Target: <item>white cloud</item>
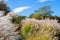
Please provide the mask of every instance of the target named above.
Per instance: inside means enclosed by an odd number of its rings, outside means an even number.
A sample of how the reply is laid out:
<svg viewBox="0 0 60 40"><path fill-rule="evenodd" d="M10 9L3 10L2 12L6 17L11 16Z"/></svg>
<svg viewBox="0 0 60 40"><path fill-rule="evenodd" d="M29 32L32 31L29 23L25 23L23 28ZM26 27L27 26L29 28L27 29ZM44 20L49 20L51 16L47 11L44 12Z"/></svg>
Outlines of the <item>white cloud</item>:
<svg viewBox="0 0 60 40"><path fill-rule="evenodd" d="M31 8L28 6L26 7L19 7L14 9L13 11L14 13L18 13L24 11L26 9Z"/></svg>
<svg viewBox="0 0 60 40"><path fill-rule="evenodd" d="M56 1L54 0L37 0L40 2L52 1Z"/></svg>

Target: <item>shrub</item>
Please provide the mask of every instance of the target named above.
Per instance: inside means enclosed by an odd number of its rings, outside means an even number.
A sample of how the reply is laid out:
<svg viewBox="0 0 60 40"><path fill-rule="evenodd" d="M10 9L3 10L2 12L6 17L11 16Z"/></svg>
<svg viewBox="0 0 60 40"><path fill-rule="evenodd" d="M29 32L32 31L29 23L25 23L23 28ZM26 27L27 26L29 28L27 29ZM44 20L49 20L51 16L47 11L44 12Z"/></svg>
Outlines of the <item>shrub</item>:
<svg viewBox="0 0 60 40"><path fill-rule="evenodd" d="M11 19L12 23L20 24L21 22L21 20L25 19L25 16L18 16L16 17L17 16L12 17L12 21Z"/></svg>
<svg viewBox="0 0 60 40"><path fill-rule="evenodd" d="M58 40L59 38L59 36L55 36L55 35L59 35L56 33L60 32L57 30L59 30L60 26L57 22L57 20L48 20L50 19L40 20L30 19L26 19L22 21L22 23L21 34L22 34L24 38L21 39L26 40ZM60 35L60 33L59 34Z"/></svg>
<svg viewBox="0 0 60 40"><path fill-rule="evenodd" d="M24 36L28 35L29 32L30 34L31 28L30 24L25 24L27 25L23 25L21 29L21 31Z"/></svg>

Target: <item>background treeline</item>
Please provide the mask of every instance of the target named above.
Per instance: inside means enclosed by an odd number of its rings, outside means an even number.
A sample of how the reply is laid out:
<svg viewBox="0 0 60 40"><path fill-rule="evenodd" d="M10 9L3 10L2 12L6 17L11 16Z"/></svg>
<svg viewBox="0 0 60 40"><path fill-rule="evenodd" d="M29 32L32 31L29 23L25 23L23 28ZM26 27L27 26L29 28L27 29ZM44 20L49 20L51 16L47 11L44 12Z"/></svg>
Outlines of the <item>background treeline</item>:
<svg viewBox="0 0 60 40"><path fill-rule="evenodd" d="M39 20L47 18L52 19L60 20L60 17L59 16L55 16L51 15L55 12L53 11L51 11L51 7L49 6L44 6L40 8L30 15L29 18L34 18Z"/></svg>

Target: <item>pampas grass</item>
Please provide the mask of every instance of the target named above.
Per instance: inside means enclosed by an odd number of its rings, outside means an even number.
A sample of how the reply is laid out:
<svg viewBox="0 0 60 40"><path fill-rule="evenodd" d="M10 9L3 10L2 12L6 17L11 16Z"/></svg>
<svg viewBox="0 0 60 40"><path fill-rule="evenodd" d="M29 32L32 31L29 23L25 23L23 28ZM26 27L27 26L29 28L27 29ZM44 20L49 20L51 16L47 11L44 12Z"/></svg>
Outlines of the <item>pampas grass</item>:
<svg viewBox="0 0 60 40"><path fill-rule="evenodd" d="M60 26L58 22L57 24L57 20L52 20L48 19L42 20L28 19L26 19L22 21L22 23L21 34L23 35L24 39L22 40L58 40L58 37L55 36L57 32L57 30L60 30Z"/></svg>

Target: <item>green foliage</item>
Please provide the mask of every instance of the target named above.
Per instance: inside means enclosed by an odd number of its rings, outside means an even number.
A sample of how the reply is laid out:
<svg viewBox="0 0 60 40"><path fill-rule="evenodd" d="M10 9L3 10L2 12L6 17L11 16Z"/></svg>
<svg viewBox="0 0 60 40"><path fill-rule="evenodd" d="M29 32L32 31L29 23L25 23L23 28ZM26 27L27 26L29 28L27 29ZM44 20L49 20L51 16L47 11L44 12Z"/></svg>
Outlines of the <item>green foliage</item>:
<svg viewBox="0 0 60 40"><path fill-rule="evenodd" d="M36 11L35 12L35 13L30 15L30 16L28 17L37 19L46 18L44 17L48 18L47 17L52 15L50 14L54 12L52 11L51 10L50 6L44 6L42 7Z"/></svg>
<svg viewBox="0 0 60 40"><path fill-rule="evenodd" d="M5 15L9 12L11 11L9 7L3 2L1 2L0 5L0 11L5 11L5 14L3 15Z"/></svg>
<svg viewBox="0 0 60 40"><path fill-rule="evenodd" d="M31 34L31 28L30 24L29 24L22 26L21 31L21 33L25 36L29 34L30 32Z"/></svg>
<svg viewBox="0 0 60 40"><path fill-rule="evenodd" d="M39 14L35 14L31 17L37 19L42 19L42 15L41 17Z"/></svg>
<svg viewBox="0 0 60 40"><path fill-rule="evenodd" d="M20 16L16 17L13 17L11 21L12 21L12 23L20 24L21 22L21 20L25 19L25 16Z"/></svg>
<svg viewBox="0 0 60 40"><path fill-rule="evenodd" d="M51 10L50 6L42 6L44 7L40 7L42 8L38 11L41 12L43 16L47 16L52 15L50 14L54 12L52 11Z"/></svg>
<svg viewBox="0 0 60 40"><path fill-rule="evenodd" d="M54 36L58 37L58 40L60 40L60 30L57 30L56 33L56 35Z"/></svg>
<svg viewBox="0 0 60 40"><path fill-rule="evenodd" d="M32 33L31 26L30 24L27 24L23 26L22 27L20 30L21 34L19 34L19 40L25 40L25 36L26 37L30 34Z"/></svg>
<svg viewBox="0 0 60 40"><path fill-rule="evenodd" d="M33 18L31 17L35 14L32 14L28 17L31 18Z"/></svg>

